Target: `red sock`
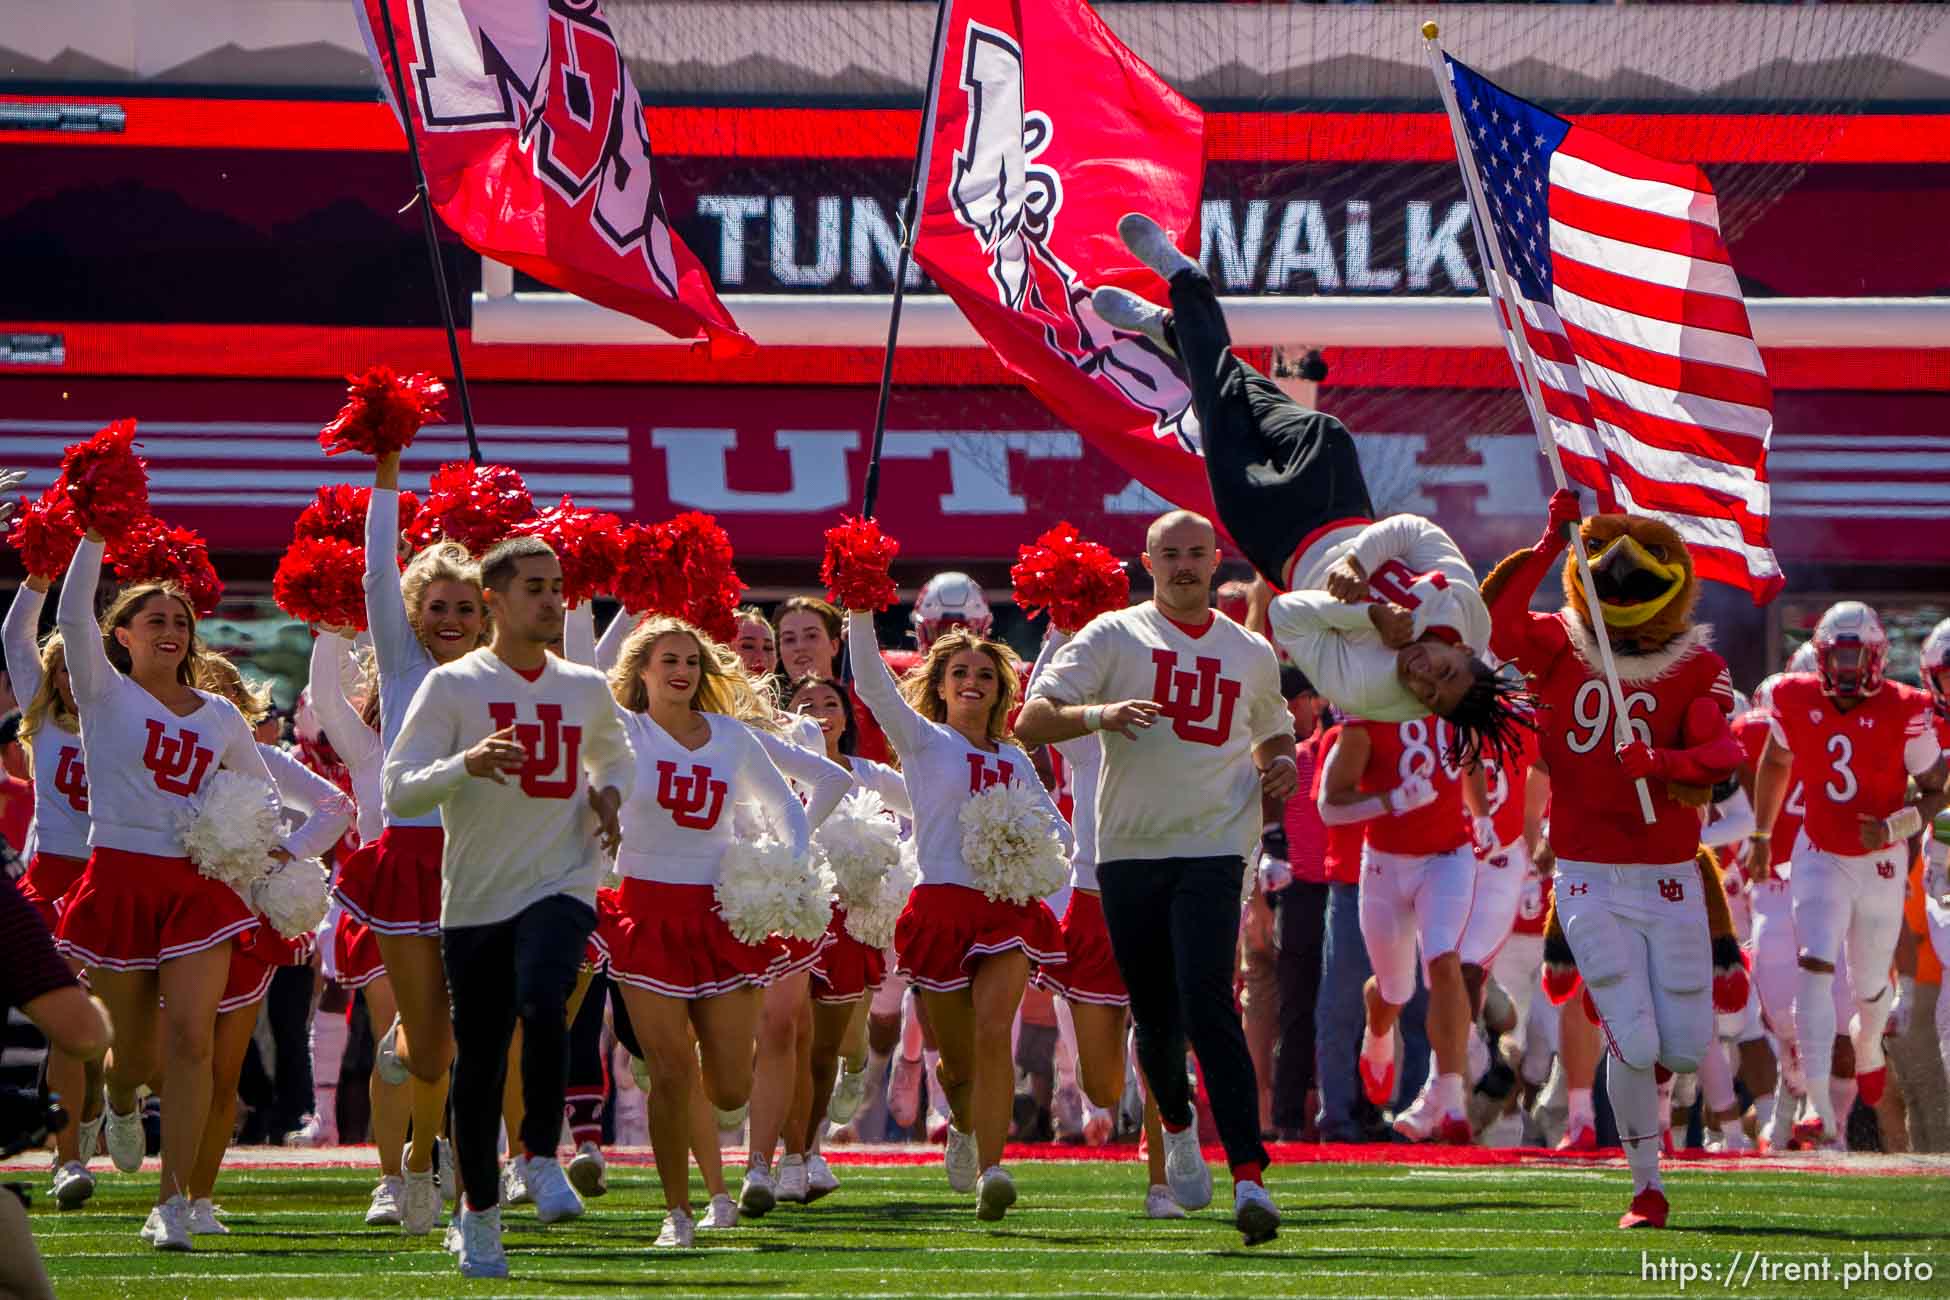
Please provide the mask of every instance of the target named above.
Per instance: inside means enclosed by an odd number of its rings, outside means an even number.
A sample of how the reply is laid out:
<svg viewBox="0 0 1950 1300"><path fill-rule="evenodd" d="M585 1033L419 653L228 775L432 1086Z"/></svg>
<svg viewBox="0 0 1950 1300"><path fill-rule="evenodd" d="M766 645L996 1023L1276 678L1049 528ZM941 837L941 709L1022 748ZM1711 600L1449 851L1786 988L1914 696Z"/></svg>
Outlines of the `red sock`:
<svg viewBox="0 0 1950 1300"><path fill-rule="evenodd" d="M1255 1161L1249 1161L1232 1166L1231 1173L1235 1184L1244 1182L1257 1183L1263 1182L1263 1163Z"/></svg>

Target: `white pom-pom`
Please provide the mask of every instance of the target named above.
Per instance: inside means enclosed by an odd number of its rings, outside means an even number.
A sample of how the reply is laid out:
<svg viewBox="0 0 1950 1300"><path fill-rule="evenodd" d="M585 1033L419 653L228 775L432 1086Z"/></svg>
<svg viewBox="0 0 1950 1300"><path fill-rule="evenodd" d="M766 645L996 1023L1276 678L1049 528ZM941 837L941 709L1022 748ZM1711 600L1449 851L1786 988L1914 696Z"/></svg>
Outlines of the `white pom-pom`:
<svg viewBox="0 0 1950 1300"><path fill-rule="evenodd" d="M718 910L739 942L755 945L774 935L812 941L824 933L831 921L834 881L830 871L815 863L811 856L795 856L790 846L773 835L763 835L750 839L740 839L722 859L715 894Z"/></svg>
<svg viewBox="0 0 1950 1300"><path fill-rule="evenodd" d="M1062 887L1071 874L1061 840L1041 797L1021 784L1010 782L992 786L972 798L961 808L962 853L977 886L993 900L1021 905L1044 897Z"/></svg>
<svg viewBox="0 0 1950 1300"><path fill-rule="evenodd" d="M920 883L920 871L913 841L901 844L897 862L881 876L873 893L848 903L845 927L851 937L871 948L884 949L892 946L896 925L912 891Z"/></svg>
<svg viewBox="0 0 1950 1300"><path fill-rule="evenodd" d="M279 805L272 787L265 781L229 769L219 769L206 780L192 808L179 814L185 852L202 875L228 884L246 897L251 883L270 869L272 850L278 846L282 831Z"/></svg>
<svg viewBox="0 0 1950 1300"><path fill-rule="evenodd" d="M297 939L316 930L323 921L328 909L328 877L321 863L314 858L275 864L269 872L252 883L249 900L253 908L262 915L287 939Z"/></svg>
<svg viewBox="0 0 1950 1300"><path fill-rule="evenodd" d="M887 873L899 862L901 846L898 828L878 794L869 790L858 790L845 796L815 834L815 843L837 881L839 901L850 912L857 902L871 901Z"/></svg>

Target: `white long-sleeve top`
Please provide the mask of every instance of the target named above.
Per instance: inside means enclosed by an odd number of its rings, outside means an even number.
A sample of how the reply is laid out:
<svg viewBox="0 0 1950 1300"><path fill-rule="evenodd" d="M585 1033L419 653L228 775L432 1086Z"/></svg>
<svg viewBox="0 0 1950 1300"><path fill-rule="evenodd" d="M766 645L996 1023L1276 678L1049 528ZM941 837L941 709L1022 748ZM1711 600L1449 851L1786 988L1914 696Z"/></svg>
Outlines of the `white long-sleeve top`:
<svg viewBox="0 0 1950 1300"><path fill-rule="evenodd" d="M436 811L444 830L441 925L447 928L503 922L545 897L565 893L591 903L609 861L597 841L597 819L587 800L588 790L615 787L627 802L637 775L622 717L600 672L548 655L533 682L513 670L485 646L426 674L385 760L384 788L388 809L397 818L417 818ZM465 767L465 751L510 724L530 754L528 769L503 784L469 775Z"/></svg>
<svg viewBox="0 0 1950 1300"><path fill-rule="evenodd" d="M596 666L595 650L596 646L593 605L586 600L581 605L565 610L563 638L563 657L571 662L588 666Z"/></svg>
<svg viewBox="0 0 1950 1300"><path fill-rule="evenodd" d="M641 621L638 616L619 607L594 647L594 665L607 674L612 670L620 655L621 647L628 634Z"/></svg>
<svg viewBox="0 0 1950 1300"><path fill-rule="evenodd" d="M163 857L185 856L179 816L189 811L202 784L219 765L273 784L249 725L229 699L198 690L202 705L190 715L177 715L112 665L103 650L102 633L94 611L104 546L85 538L77 549L57 603L57 624L63 637L71 686L81 718L81 735L88 775L91 846Z"/></svg>
<svg viewBox="0 0 1950 1300"><path fill-rule="evenodd" d="M286 836L284 847L297 859L321 858L343 835L353 819L354 803L343 791L281 748L260 743L258 747L288 820L293 811L303 815L303 821Z"/></svg>
<svg viewBox="0 0 1950 1300"><path fill-rule="evenodd" d="M374 488L370 494L366 524L364 586L368 623L379 673L381 746L390 755L401 732L405 716L423 680L437 663L413 630L405 608L398 563L398 490ZM381 812L383 825L434 826L442 824L437 809L414 816L400 815L382 800Z"/></svg>
<svg viewBox="0 0 1950 1300"><path fill-rule="evenodd" d="M874 792L889 810L905 821L911 823L913 811L908 791L901 773L891 766L856 755L842 755L854 784L861 789Z"/></svg>
<svg viewBox="0 0 1950 1300"><path fill-rule="evenodd" d="M802 728L795 728L798 734L793 739L757 729L750 729L772 763L789 781L803 800L811 827L817 830L854 785L852 773L826 758L817 725L813 722L810 738Z"/></svg>
<svg viewBox="0 0 1950 1300"><path fill-rule="evenodd" d="M1072 802L1071 824L1075 840L1075 848L1072 858L1072 887L1095 891L1100 889L1096 870L1097 856L1096 805L1103 767L1103 739L1101 735L1088 735L1052 745L1066 766ZM1070 635L1051 626L1030 676L1032 682L1059 649L1070 640Z"/></svg>
<svg viewBox="0 0 1950 1300"><path fill-rule="evenodd" d="M755 732L728 716L706 713L710 739L693 751L679 744L646 713L624 713L636 769L635 789L622 810L623 843L615 865L622 876L671 884L714 885L719 879L724 856L740 838L740 806L752 809L802 857L809 851L812 823L805 808Z"/></svg>
<svg viewBox="0 0 1950 1300"><path fill-rule="evenodd" d="M903 698L879 650L871 614L848 613L849 654L857 675L855 688L898 755L913 813L922 883L979 888L962 853L961 809L971 797L997 783L1014 782L1034 791L1041 800L1068 853L1074 851L1074 838L1069 826L1041 784L1027 755L1017 745L1004 743L991 752L971 745L958 731L920 716Z"/></svg>
<svg viewBox="0 0 1950 1300"><path fill-rule="evenodd" d="M1274 598L1269 614L1272 634L1319 692L1343 712L1375 721L1406 721L1427 716L1428 712L1397 676L1397 652L1384 646L1368 615L1375 600L1401 606L1411 611L1413 640L1432 630L1442 630L1479 655L1487 648L1491 623L1472 568L1447 532L1420 516L1401 514L1359 527L1349 526L1326 534L1305 551L1293 568L1293 590ZM1371 602L1342 603L1321 589L1332 566L1351 554L1369 577Z"/></svg>
<svg viewBox="0 0 1950 1300"><path fill-rule="evenodd" d="M34 785L33 818L23 856L30 858L37 852L80 859L88 857L90 821L86 765L80 734L63 729L49 716L31 737L30 768ZM0 629L0 644L15 697L24 704L37 694L43 682L37 635L46 595L23 584L18 588Z"/></svg>
<svg viewBox="0 0 1950 1300"><path fill-rule="evenodd" d="M308 669L308 696L321 728L350 774L356 806L357 830L362 845L377 838L384 826L384 801L382 785L383 754L379 734L367 726L344 692L344 675L352 653L351 643L334 633L320 632L315 641Z"/></svg>

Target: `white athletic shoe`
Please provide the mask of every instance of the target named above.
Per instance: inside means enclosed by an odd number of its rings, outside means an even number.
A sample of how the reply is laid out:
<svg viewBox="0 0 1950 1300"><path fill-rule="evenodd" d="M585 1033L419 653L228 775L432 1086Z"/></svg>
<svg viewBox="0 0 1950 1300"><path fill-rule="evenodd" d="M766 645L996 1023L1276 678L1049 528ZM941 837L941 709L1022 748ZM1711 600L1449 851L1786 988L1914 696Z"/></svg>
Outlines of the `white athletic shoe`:
<svg viewBox="0 0 1950 1300"><path fill-rule="evenodd" d="M468 1278L506 1278L508 1274L507 1260L502 1241L500 1205L482 1211L468 1213L460 1226L458 1269L461 1275Z"/></svg>
<svg viewBox="0 0 1950 1300"><path fill-rule="evenodd" d="M152 1210L149 1223L143 1231L156 1250L189 1251L193 1249L190 1224L191 1206L187 1198L180 1193Z"/></svg>
<svg viewBox="0 0 1950 1300"><path fill-rule="evenodd" d="M841 1184L821 1153L811 1153L806 1157L805 1164L807 1188L806 1200L809 1204L837 1190Z"/></svg>
<svg viewBox="0 0 1950 1300"><path fill-rule="evenodd" d="M1109 1111L1093 1104L1087 1104L1082 1127L1083 1138L1086 1145L1092 1147L1103 1147L1114 1133L1114 1121Z"/></svg>
<svg viewBox="0 0 1950 1300"><path fill-rule="evenodd" d="M451 1210L458 1206L460 1194L460 1178L451 1145L445 1138L436 1138L432 1166L436 1182L440 1188L442 1202Z"/></svg>
<svg viewBox="0 0 1950 1300"><path fill-rule="evenodd" d="M154 1239L160 1228L161 1220L161 1206L152 1206L140 1231L140 1238L153 1245Z"/></svg>
<svg viewBox="0 0 1950 1300"><path fill-rule="evenodd" d="M52 1182L52 1191L59 1210L69 1210L80 1208L95 1192L95 1180L81 1160L67 1162L55 1171Z"/></svg>
<svg viewBox="0 0 1950 1300"><path fill-rule="evenodd" d="M898 1054L892 1067L887 1093L887 1103L890 1116L899 1127L905 1129L912 1128L919 1116L921 1087L923 1080L924 1067L920 1059L911 1060Z"/></svg>
<svg viewBox="0 0 1950 1300"><path fill-rule="evenodd" d="M696 1224L690 1212L680 1208L672 1208L667 1213L660 1232L654 1243L656 1248L694 1248Z"/></svg>
<svg viewBox="0 0 1950 1300"><path fill-rule="evenodd" d="M1254 1182L1240 1182L1235 1188L1235 1225L1242 1234L1246 1245L1256 1245L1276 1237L1280 1221L1280 1214L1270 1195L1262 1184Z"/></svg>
<svg viewBox="0 0 1950 1300"><path fill-rule="evenodd" d="M102 1153L101 1138L105 1114L99 1113L93 1119L81 1121L78 1130L78 1153L77 1158L84 1166L96 1155Z"/></svg>
<svg viewBox="0 0 1950 1300"><path fill-rule="evenodd" d="M1143 213L1131 212L1119 220L1118 229L1120 237L1132 254L1167 282L1183 270L1198 270L1198 264L1177 248L1156 221Z"/></svg>
<svg viewBox="0 0 1950 1300"><path fill-rule="evenodd" d="M1213 1194L1212 1174L1201 1153L1196 1117L1194 1113L1191 1123L1181 1132L1164 1131L1165 1164L1168 1187L1174 1197L1183 1208L1189 1211L1201 1209L1210 1204Z"/></svg>
<svg viewBox="0 0 1950 1300"><path fill-rule="evenodd" d="M776 1197L779 1202L803 1204L808 1200L808 1173L803 1155L786 1154L780 1161L776 1176Z"/></svg>
<svg viewBox="0 0 1950 1300"><path fill-rule="evenodd" d="M1017 1192L1010 1174L999 1165L992 1166L980 1175L978 1192L977 1219L984 1221L1000 1221L1017 1199Z"/></svg>
<svg viewBox="0 0 1950 1300"><path fill-rule="evenodd" d="M1161 1185L1152 1185L1148 1191L1145 1204L1146 1217L1150 1219L1183 1219L1187 1217L1187 1211L1180 1205L1167 1186Z"/></svg>
<svg viewBox="0 0 1950 1300"><path fill-rule="evenodd" d="M192 1235L228 1235L230 1230L219 1221L217 1209L210 1198L199 1198L191 1203L189 1222L189 1229Z"/></svg>
<svg viewBox="0 0 1950 1300"><path fill-rule="evenodd" d="M404 1180L397 1176L383 1176L372 1190L370 1205L363 1221L369 1226L398 1226L402 1223L405 1188Z"/></svg>
<svg viewBox="0 0 1950 1300"><path fill-rule="evenodd" d="M1163 308L1123 288L1103 285L1092 292L1091 301L1098 315L1114 328L1143 334L1161 347L1169 349L1165 328L1169 313Z"/></svg>
<svg viewBox="0 0 1950 1300"><path fill-rule="evenodd" d="M531 1203L531 1195L526 1185L521 1157L513 1157L503 1166L501 1175L502 1181L499 1203L505 1207Z"/></svg>
<svg viewBox="0 0 1950 1300"><path fill-rule="evenodd" d="M950 1125L946 1134L944 1153L944 1165L949 1186L956 1192L966 1193L975 1192L980 1172L978 1149L973 1135L965 1133Z"/></svg>
<svg viewBox="0 0 1950 1300"><path fill-rule="evenodd" d="M383 1082L391 1086L401 1086L408 1082L410 1073L406 1065L397 1054L397 1035L401 1026L401 1019L397 1015L388 1029L377 1042L375 1048L375 1071Z"/></svg>
<svg viewBox="0 0 1950 1300"><path fill-rule="evenodd" d="M145 1155L146 1141L139 1105L127 1115L118 1114L105 1104L103 1135L110 1157L116 1169L124 1173L134 1173L140 1170Z"/></svg>
<svg viewBox="0 0 1950 1300"><path fill-rule="evenodd" d="M608 1190L606 1160L600 1147L592 1140L581 1144L568 1167L568 1180L585 1200L604 1196Z"/></svg>
<svg viewBox="0 0 1950 1300"><path fill-rule="evenodd" d="M1431 1069L1430 1077L1409 1107L1394 1118L1393 1127L1397 1133L1414 1142L1427 1141L1434 1135L1442 1117L1431 1088L1434 1073Z"/></svg>
<svg viewBox="0 0 1950 1300"><path fill-rule="evenodd" d="M403 1191L394 1222L400 1226L403 1235L422 1236L431 1232L438 1223L441 1204L440 1192L431 1169L422 1172L406 1171L403 1183Z"/></svg>
<svg viewBox="0 0 1950 1300"><path fill-rule="evenodd" d="M463 1204L457 1207L450 1219L443 1237L443 1246L447 1253L457 1254L461 1251L464 1238L464 1225L469 1213Z"/></svg>
<svg viewBox="0 0 1950 1300"><path fill-rule="evenodd" d="M737 1205L728 1194L719 1193L713 1197L703 1218L696 1225L701 1228L715 1230L734 1228L739 1224L739 1211Z"/></svg>
<svg viewBox="0 0 1950 1300"><path fill-rule="evenodd" d="M864 1100L866 1087L866 1073L864 1064L859 1071L853 1071L843 1059L829 1101L827 1116L833 1125L838 1126L848 1124L857 1113Z"/></svg>
<svg viewBox="0 0 1950 1300"><path fill-rule="evenodd" d="M561 1166L553 1156L519 1157L523 1179L529 1195L536 1207L538 1220L545 1224L577 1218L585 1212L583 1202L569 1183Z"/></svg>
<svg viewBox="0 0 1950 1300"><path fill-rule="evenodd" d="M737 1207L745 1214L753 1218L761 1218L773 1209L778 1200L776 1185L770 1171L764 1164L755 1160L748 1165Z"/></svg>

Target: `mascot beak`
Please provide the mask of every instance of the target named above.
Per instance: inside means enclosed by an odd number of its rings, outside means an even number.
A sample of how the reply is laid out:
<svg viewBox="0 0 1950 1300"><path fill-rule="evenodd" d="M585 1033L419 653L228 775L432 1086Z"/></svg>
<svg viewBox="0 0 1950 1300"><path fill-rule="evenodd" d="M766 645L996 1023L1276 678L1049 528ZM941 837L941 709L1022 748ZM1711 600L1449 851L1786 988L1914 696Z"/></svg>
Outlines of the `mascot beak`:
<svg viewBox="0 0 1950 1300"><path fill-rule="evenodd" d="M1589 558L1606 625L1614 627L1633 628L1653 619L1682 589L1688 580L1684 564L1657 560L1633 537L1624 533Z"/></svg>

